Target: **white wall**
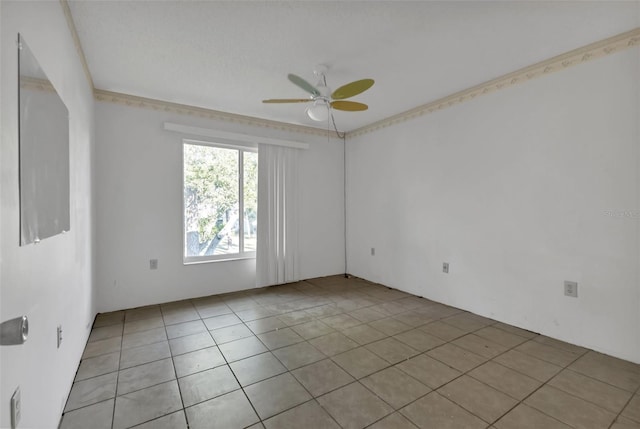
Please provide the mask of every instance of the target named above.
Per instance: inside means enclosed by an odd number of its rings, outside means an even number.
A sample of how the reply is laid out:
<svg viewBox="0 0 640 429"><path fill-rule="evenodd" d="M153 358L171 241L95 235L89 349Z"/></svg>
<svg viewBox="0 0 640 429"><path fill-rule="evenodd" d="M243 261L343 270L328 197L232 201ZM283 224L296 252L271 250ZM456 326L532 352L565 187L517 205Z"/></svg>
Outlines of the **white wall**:
<svg viewBox="0 0 640 429"><path fill-rule="evenodd" d="M246 260L183 265L182 195L182 135L163 130L164 121L186 125L308 142L312 146L300 154L300 186L303 190L300 217L300 272L303 278L344 273L343 165L342 160L343 143L338 140L290 133L264 128L253 128L165 112L99 101L96 105L97 239L97 282L100 312L251 288L255 287L255 260ZM149 261L152 257L159 260L158 270L149 270Z"/></svg>
<svg viewBox="0 0 640 429"><path fill-rule="evenodd" d="M95 315L92 282L92 213L91 198L92 176L91 170L94 124L94 105L92 91L86 79L59 2L19 2L1 1L1 120L0 167L2 188L0 194L0 321L26 314L30 319L30 332L28 340L23 346L0 346L0 427L10 427L9 402L14 389L19 385L22 393L22 428L56 428ZM17 32L22 34L68 108L70 116L70 169L71 229L69 233L45 239L40 244L19 247L18 162ZM56 327L59 323L63 325L64 339L60 349L56 349Z"/></svg>
<svg viewBox="0 0 640 429"><path fill-rule="evenodd" d="M639 155L640 49L634 48L391 127L347 141L348 272L375 281L544 334L640 363L639 204ZM563 296L563 280L579 282L578 299ZM442 274L443 261L450 262L450 274ZM370 256L370 247L376 247L376 256Z"/></svg>

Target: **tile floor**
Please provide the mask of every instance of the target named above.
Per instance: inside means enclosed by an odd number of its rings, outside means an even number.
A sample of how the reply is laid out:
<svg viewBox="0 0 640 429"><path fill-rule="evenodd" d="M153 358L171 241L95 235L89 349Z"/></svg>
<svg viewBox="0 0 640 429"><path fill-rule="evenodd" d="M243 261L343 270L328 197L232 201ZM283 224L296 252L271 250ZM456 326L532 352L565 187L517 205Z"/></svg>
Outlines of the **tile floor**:
<svg viewBox="0 0 640 429"><path fill-rule="evenodd" d="M606 428L623 429L640 428L640 366L366 281L335 276L303 281L293 284L177 302L98 315L85 350L63 416L61 428L99 429L104 428L206 429L369 428L375 429L456 428Z"/></svg>

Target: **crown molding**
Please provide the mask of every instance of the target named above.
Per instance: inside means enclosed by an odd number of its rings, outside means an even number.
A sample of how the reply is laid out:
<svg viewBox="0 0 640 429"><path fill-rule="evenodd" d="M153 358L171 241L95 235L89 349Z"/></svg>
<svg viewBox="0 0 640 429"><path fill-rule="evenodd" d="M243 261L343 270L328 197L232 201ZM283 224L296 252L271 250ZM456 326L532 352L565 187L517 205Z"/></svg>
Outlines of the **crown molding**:
<svg viewBox="0 0 640 429"><path fill-rule="evenodd" d="M640 45L640 27L627 32L593 43L499 77L401 113L375 122L347 133L346 138L356 137L379 130L386 127L400 123L462 103L493 92L507 88L556 72L639 45Z"/></svg>
<svg viewBox="0 0 640 429"><path fill-rule="evenodd" d="M334 130L329 132L322 129L270 120L209 109L169 102L141 97L120 93L96 89L94 89L94 96L96 100L114 103L132 107L144 108L153 110L226 122L290 132L294 133L320 136L325 137L329 134L333 139L338 137Z"/></svg>
<svg viewBox="0 0 640 429"><path fill-rule="evenodd" d="M67 0L59 0L65 16L70 32L74 42L75 47L82 65L84 73L91 88L94 89L94 83L90 72L88 66L77 31L71 12L69 5Z"/></svg>

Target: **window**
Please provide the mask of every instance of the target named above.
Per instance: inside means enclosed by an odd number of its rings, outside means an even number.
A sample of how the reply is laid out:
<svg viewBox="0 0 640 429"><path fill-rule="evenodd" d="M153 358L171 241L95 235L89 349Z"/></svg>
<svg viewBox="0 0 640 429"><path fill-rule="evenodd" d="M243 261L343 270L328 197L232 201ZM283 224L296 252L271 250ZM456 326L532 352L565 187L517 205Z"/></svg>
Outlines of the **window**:
<svg viewBox="0 0 640 429"><path fill-rule="evenodd" d="M257 224L257 200L258 154L256 149L224 145L213 145L208 143L185 141L183 147L184 194L183 201L184 231L184 263L255 257Z"/></svg>

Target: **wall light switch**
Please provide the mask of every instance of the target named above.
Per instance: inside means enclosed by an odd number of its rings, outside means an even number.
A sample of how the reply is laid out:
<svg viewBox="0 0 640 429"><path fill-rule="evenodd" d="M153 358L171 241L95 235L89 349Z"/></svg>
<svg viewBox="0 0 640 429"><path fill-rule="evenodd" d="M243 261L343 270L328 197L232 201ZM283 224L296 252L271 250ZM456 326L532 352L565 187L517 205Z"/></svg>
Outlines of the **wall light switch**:
<svg viewBox="0 0 640 429"><path fill-rule="evenodd" d="M375 256L375 249L373 246L371 249L371 256Z"/></svg>
<svg viewBox="0 0 640 429"><path fill-rule="evenodd" d="M158 259L150 259L149 264L151 270L155 270L158 269Z"/></svg>
<svg viewBox="0 0 640 429"><path fill-rule="evenodd" d="M444 262L443 264L443 268L442 269L443 273L449 273L449 264L448 262Z"/></svg>

